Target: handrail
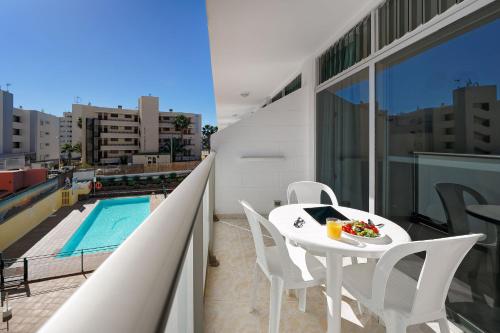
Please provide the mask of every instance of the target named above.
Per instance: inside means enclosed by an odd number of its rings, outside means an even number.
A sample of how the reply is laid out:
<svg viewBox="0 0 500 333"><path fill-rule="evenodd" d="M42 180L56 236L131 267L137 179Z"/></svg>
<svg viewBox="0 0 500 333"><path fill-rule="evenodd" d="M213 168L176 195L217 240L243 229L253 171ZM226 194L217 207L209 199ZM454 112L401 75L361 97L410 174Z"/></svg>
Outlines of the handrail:
<svg viewBox="0 0 500 333"><path fill-rule="evenodd" d="M49 320L40 330L41 333L118 332L126 333L147 332L163 332L173 302L185 255L190 243L192 233L203 198L215 157L213 152L172 192L132 234L93 274L75 293Z"/></svg>

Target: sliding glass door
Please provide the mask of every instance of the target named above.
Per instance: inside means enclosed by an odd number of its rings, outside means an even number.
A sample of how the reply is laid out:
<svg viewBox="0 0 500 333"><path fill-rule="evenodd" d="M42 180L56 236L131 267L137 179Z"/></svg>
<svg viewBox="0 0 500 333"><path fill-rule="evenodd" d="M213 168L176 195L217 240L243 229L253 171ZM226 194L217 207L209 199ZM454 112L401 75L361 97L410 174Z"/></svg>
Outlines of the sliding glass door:
<svg viewBox="0 0 500 333"><path fill-rule="evenodd" d="M399 224L407 230L413 240L437 238L481 232L486 235L464 259L452 281L446 304L449 317L467 332L500 332L500 64L500 2L497 1L465 16L396 52L390 49L405 32L381 42L381 32L377 31L372 41L379 40L379 47L390 46L368 56L356 73L340 80L334 77L330 86L319 78L320 85L316 95L316 179L332 187L341 205L368 210L369 189L374 189L375 212ZM418 270L413 262L410 270L403 262L399 268L418 279ZM407 8L406 1L391 1L388 8ZM447 9L452 3L441 2L436 8ZM372 84L374 96L369 96L369 80ZM425 2L426 9L439 2ZM374 158L369 168L370 148ZM407 13L391 10L390 15ZM369 125L370 109L374 120ZM369 132L376 142L369 142ZM368 68L374 70L370 79ZM323 63L318 61L318 71ZM375 105L368 107L371 99ZM385 22L397 23L398 19Z"/></svg>
<svg viewBox="0 0 500 333"><path fill-rule="evenodd" d="M368 114L369 110L368 103L368 71L364 70L353 76L318 93L317 98L316 130L317 154L317 180L332 187L341 205L368 210Z"/></svg>
<svg viewBox="0 0 500 333"><path fill-rule="evenodd" d="M448 311L452 318L474 331L500 332L500 259L498 250L500 230L500 23L499 15L490 10L485 13L477 13L396 54L376 63L376 212L406 226L413 240L483 232L487 238L478 243L466 257L453 280L447 301Z"/></svg>

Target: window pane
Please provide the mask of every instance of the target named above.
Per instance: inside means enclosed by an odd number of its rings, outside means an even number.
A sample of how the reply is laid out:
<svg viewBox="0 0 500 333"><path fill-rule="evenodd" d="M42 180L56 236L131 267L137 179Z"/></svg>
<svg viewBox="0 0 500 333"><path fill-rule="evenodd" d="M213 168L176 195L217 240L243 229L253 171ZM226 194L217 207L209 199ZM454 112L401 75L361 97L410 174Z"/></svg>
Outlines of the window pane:
<svg viewBox="0 0 500 333"><path fill-rule="evenodd" d="M499 210L500 198L500 70L499 62L500 45L497 41L500 30L499 7L498 3L462 21L377 64L376 75L376 211L407 228L413 240L433 238L475 232L486 233L487 239L472 250L455 275L447 301L448 312L454 319L489 332L500 332L500 325L497 318L500 313L500 263L498 251L500 224L500 217L481 215L482 207L475 213L473 205L495 205ZM477 21L486 14L491 18Z"/></svg>
<svg viewBox="0 0 500 333"><path fill-rule="evenodd" d="M368 210L368 78L368 70L365 71L324 90L317 94L317 180L332 187L342 205Z"/></svg>

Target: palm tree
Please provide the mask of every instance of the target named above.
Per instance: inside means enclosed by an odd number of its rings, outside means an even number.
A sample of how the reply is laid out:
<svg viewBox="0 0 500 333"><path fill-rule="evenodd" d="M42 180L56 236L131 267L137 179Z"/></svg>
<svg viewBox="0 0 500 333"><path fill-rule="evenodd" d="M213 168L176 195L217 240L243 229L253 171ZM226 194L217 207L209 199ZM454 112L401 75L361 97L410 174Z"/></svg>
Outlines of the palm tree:
<svg viewBox="0 0 500 333"><path fill-rule="evenodd" d="M160 152L170 154L172 161L170 162L175 162L175 156L178 154L184 153L185 149L184 150L184 145L182 140L178 138L172 138L172 139L168 141L160 148Z"/></svg>
<svg viewBox="0 0 500 333"><path fill-rule="evenodd" d="M73 146L74 150L74 152L81 153L82 149L81 151L81 143L79 142L77 143Z"/></svg>
<svg viewBox="0 0 500 333"><path fill-rule="evenodd" d="M204 150L206 150L210 151L211 146L210 143L210 139L211 135L217 132L219 127L208 124L206 124L202 129L202 146Z"/></svg>
<svg viewBox="0 0 500 333"><path fill-rule="evenodd" d="M182 152L184 152L185 151L184 146L184 139L183 134L184 136L184 131L188 129L191 124L191 119L183 115L179 115L175 117L174 123L176 131L180 131L180 144L182 147ZM174 154L178 153L177 152L174 144Z"/></svg>
<svg viewBox="0 0 500 333"><path fill-rule="evenodd" d="M71 163L72 158L72 154L75 150L74 151L74 146L69 143L65 143L61 148L61 153L66 153L67 155L67 164L70 165Z"/></svg>
<svg viewBox="0 0 500 333"><path fill-rule="evenodd" d="M65 143L61 148L61 153L66 153L67 155L67 162L70 166L71 165L72 157L72 153L74 152L81 153L81 143L77 143L74 145L73 145L69 143Z"/></svg>

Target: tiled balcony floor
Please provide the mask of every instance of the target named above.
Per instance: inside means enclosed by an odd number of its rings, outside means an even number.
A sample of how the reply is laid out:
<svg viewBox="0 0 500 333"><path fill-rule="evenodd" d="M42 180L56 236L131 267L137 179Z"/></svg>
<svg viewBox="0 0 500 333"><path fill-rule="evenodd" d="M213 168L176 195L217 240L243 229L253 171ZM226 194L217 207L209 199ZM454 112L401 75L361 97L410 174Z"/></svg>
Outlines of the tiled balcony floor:
<svg viewBox="0 0 500 333"><path fill-rule="evenodd" d="M215 223L215 235L214 252L220 263L219 267L209 267L205 297L205 332L209 333L258 332L267 332L268 328L269 294L269 283L262 273L258 294L257 312L251 314L250 306L253 270L255 263L255 251L251 235L246 220L238 219L226 220ZM294 296L284 295L281 315L280 332L299 332L303 333L326 332L326 309L324 293L324 287L308 288L307 301L307 308L305 313L298 311L298 302ZM361 315L358 311L357 302L345 292L342 303L342 332L355 333L385 333L385 328L378 323L377 319L368 314ZM410 327L406 332L417 333L427 333L440 332L436 322ZM451 324L452 332L463 332Z"/></svg>

